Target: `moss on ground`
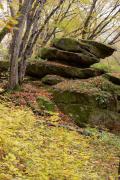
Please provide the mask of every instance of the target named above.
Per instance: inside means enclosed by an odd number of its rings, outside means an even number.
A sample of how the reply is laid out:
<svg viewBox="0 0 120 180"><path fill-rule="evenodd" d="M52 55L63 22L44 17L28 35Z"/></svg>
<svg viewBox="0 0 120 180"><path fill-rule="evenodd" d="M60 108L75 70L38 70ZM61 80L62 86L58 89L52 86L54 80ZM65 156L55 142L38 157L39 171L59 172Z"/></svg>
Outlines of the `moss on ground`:
<svg viewBox="0 0 120 180"><path fill-rule="evenodd" d="M75 131L71 131L65 128L48 126L45 122L47 121L44 116L38 118L37 119L29 109L20 109L20 107L16 108L2 103L0 105L0 180L45 180L83 180L106 180L109 176L113 179L117 177L118 165L118 153L120 149L120 141L118 140L116 141L116 136L112 135L112 142L118 142L116 144L110 143L109 135L107 135L107 141L99 132L99 139L97 131L93 136L84 136ZM48 121L52 121L56 119L56 115L54 114L47 117Z"/></svg>
<svg viewBox="0 0 120 180"><path fill-rule="evenodd" d="M48 99L44 97L39 96L37 99L37 102L40 109L43 110L54 112L55 110L55 104L51 101Z"/></svg>

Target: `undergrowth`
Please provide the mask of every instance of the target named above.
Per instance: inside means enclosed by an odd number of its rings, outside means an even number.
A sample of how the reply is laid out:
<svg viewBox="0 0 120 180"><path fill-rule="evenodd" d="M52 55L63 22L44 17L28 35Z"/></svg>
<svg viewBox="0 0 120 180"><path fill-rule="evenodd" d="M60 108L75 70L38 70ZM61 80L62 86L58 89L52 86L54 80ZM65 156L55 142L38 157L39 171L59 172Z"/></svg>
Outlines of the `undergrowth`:
<svg viewBox="0 0 120 180"><path fill-rule="evenodd" d="M118 165L119 146L113 144L115 143L110 143L111 139L108 133L107 138L110 140L106 140L105 136L96 136L98 135L97 131L90 130L88 131L92 131L92 136L84 136L75 131L71 131L65 128L61 127L52 127L45 123L46 121L45 117L43 116L36 118L30 110L26 108L14 107L1 103L0 106L0 180L99 180L114 179L117 177ZM52 121L56 119L56 114L52 114L51 116L48 116L48 120ZM114 135L111 141L115 140Z"/></svg>

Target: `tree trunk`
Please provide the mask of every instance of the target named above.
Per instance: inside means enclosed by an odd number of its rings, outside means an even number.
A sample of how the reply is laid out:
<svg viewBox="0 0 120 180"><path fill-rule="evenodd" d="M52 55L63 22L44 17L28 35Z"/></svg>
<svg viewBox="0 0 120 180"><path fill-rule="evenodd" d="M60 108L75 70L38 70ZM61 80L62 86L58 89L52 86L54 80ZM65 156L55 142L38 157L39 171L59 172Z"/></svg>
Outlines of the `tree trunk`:
<svg viewBox="0 0 120 180"><path fill-rule="evenodd" d="M10 72L9 83L9 87L10 89L14 89L18 84L19 86L18 73L18 65L20 49L21 44L22 40L23 33L25 25L27 15L32 5L33 1L34 0L25 0L25 1L22 6L20 10L20 17L18 19L18 23L13 32L13 38L11 47L11 51L10 66Z"/></svg>
<svg viewBox="0 0 120 180"><path fill-rule="evenodd" d="M22 83L24 79L25 74L27 65L27 63L28 62L24 61L24 59L22 59L19 64L19 78L18 76L19 80L19 84L23 84Z"/></svg>
<svg viewBox="0 0 120 180"><path fill-rule="evenodd" d="M92 17L92 14L95 8L96 4L98 0L93 0L93 2L91 6L90 10L84 23L82 34L82 39L87 39L87 36L86 38L88 31L87 33L89 25L89 24Z"/></svg>
<svg viewBox="0 0 120 180"><path fill-rule="evenodd" d="M32 32L28 40L28 37L27 37L29 33L29 31L31 28L31 24L28 22L27 26L29 30L26 31L26 33L27 33L23 39L23 42L21 46L20 55L20 61L19 66L20 64L19 71L19 83L21 84L24 79L27 63L26 61L32 54L34 46L39 36L43 30L45 26L50 19L60 7L63 4L64 0L63 0L59 2L58 6L55 7L45 20L44 24L38 29L37 30L39 19L40 14L39 16L39 14L37 15L33 22L33 27ZM46 2L46 0L44 0L41 5L40 11L42 10L43 6Z"/></svg>

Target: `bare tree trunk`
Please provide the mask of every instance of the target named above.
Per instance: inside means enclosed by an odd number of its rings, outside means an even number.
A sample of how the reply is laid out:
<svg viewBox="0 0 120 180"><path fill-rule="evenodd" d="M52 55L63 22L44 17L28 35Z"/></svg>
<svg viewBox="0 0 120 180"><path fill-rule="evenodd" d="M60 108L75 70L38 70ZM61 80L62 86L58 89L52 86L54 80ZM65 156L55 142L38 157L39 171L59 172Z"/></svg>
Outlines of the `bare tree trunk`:
<svg viewBox="0 0 120 180"><path fill-rule="evenodd" d="M33 22L33 27L32 32L29 38L28 40L27 38L27 42L25 46L24 47L23 49L22 47L22 53L20 55L21 60L20 63L19 76L19 80L20 84L21 84L24 78L27 64L26 61L32 54L34 46L38 38L45 27L45 26L49 21L50 19L56 12L64 2L64 0L60 0L59 4L52 11L45 20L44 24L38 29L36 30L37 25L38 27L39 17L38 18L37 22L35 18L35 22ZM46 0L44 0L41 5L43 5L40 7L44 7L43 6L46 2ZM24 42L23 43L24 45Z"/></svg>
<svg viewBox="0 0 120 180"><path fill-rule="evenodd" d="M22 83L24 79L27 65L27 61L24 60L24 57L23 57L20 62L19 65L19 84L23 84Z"/></svg>
<svg viewBox="0 0 120 180"><path fill-rule="evenodd" d="M114 45L112 44L116 43L117 40L120 36L120 32L118 32L114 38L109 42L110 45ZM120 40L119 39L119 41L120 41Z"/></svg>
<svg viewBox="0 0 120 180"><path fill-rule="evenodd" d="M82 39L85 39L86 37L86 36L88 29L89 23L91 19L93 11L94 11L96 4L98 0L93 0L93 2L90 9L90 12L89 12L87 17L84 23L84 25L82 33Z"/></svg>
<svg viewBox="0 0 120 180"><path fill-rule="evenodd" d="M34 0L25 0L22 7L21 6L20 13L20 17L18 19L18 24L14 30L13 33L13 38L11 47L11 51L10 66L10 71L9 84L9 88L13 89L14 88L19 84L18 75L18 66L19 56L20 46L22 41L22 37L24 29L25 21L26 21L26 17L29 11L32 4L32 1Z"/></svg>
<svg viewBox="0 0 120 180"><path fill-rule="evenodd" d="M30 40L29 39L31 38L31 34L34 34L38 28L38 23L41 16L40 17L41 13L41 12L45 3L46 3L46 0L44 0L38 4L38 1L35 2L37 3L35 3L31 13L28 13L26 26L26 30L24 34L24 37L23 37L20 49L19 58L20 58L19 69L19 83L21 84L23 82L26 70L27 63L26 61L28 57L32 54L32 50L31 48L31 52L27 53L26 52L26 47L29 47L29 44Z"/></svg>

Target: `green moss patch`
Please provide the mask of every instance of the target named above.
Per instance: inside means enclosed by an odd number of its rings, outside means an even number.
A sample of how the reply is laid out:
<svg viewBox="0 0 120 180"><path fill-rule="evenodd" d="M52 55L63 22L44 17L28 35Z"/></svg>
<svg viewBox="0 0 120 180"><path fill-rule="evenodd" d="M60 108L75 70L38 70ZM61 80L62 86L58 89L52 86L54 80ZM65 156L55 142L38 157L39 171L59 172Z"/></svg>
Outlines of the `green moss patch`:
<svg viewBox="0 0 120 180"><path fill-rule="evenodd" d="M55 109L55 104L51 101L45 97L39 96L37 99L38 107L39 105L40 109L48 111L54 111Z"/></svg>

